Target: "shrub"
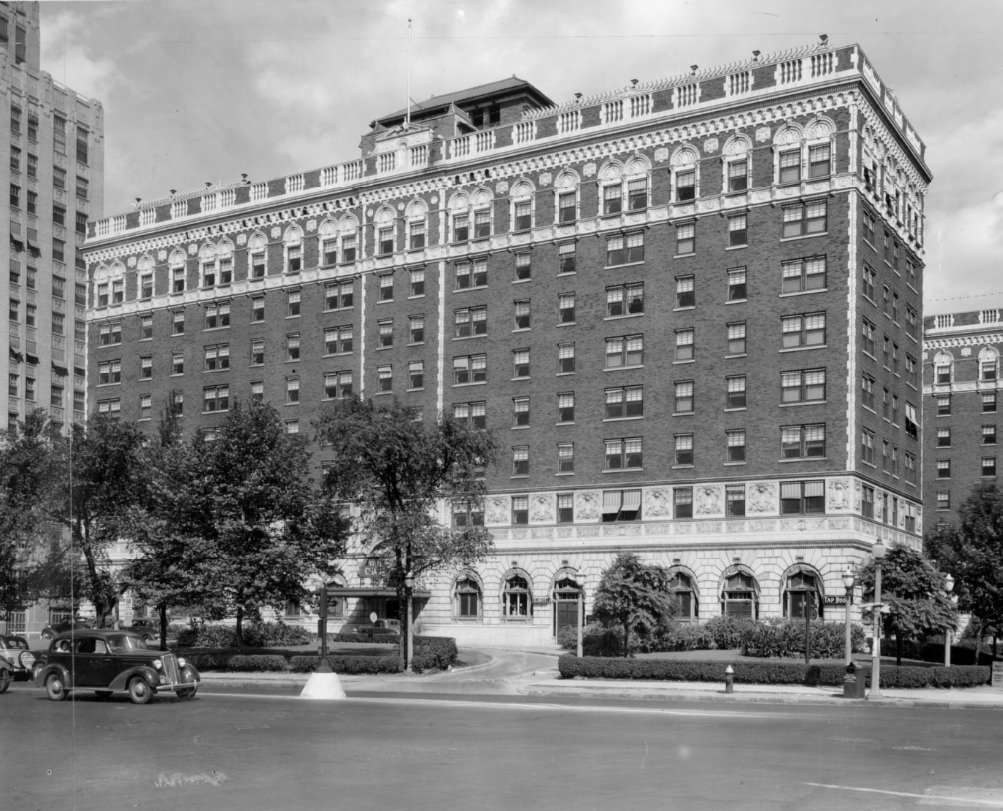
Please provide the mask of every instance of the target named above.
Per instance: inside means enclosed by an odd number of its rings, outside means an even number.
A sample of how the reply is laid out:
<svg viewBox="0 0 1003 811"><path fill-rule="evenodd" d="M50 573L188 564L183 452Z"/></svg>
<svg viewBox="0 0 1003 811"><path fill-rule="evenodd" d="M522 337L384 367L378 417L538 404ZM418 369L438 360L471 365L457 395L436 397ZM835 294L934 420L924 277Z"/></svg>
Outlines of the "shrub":
<svg viewBox="0 0 1003 811"><path fill-rule="evenodd" d="M285 657L280 655L250 655L236 654L229 657L226 662L226 671L267 672L286 672L289 668Z"/></svg>
<svg viewBox="0 0 1003 811"><path fill-rule="evenodd" d="M772 619L748 627L742 638L742 650L744 655L768 658L790 658L805 654L805 622ZM814 658L835 659L843 655L845 648L845 624L815 621L809 624L810 655ZM864 633L861 627L854 625L851 629L851 645L853 650L861 650L864 644Z"/></svg>
<svg viewBox="0 0 1003 811"><path fill-rule="evenodd" d="M414 646L412 660L412 669L416 672L423 672L427 670L444 670L451 666L456 660L458 653L455 639L447 637L429 637L416 635L414 639Z"/></svg>
<svg viewBox="0 0 1003 811"><path fill-rule="evenodd" d="M709 620L704 627L713 640L714 648L726 650L741 648L743 635L750 627L755 625L753 620L719 616Z"/></svg>
<svg viewBox="0 0 1003 811"><path fill-rule="evenodd" d="M668 651L682 651L705 650L713 649L716 645L713 633L707 629L706 624L690 623L679 623L666 638L666 646L662 649Z"/></svg>
<svg viewBox="0 0 1003 811"><path fill-rule="evenodd" d="M559 658L559 670L562 678L636 679L645 680L723 682L726 663L664 659L611 659L599 657L577 657L566 653ZM846 667L840 662L806 666L802 662L784 661L732 662L735 683L784 684L800 684L811 683L825 686L842 687ZM881 688L915 688L945 686L973 686L985 683L990 675L987 667L898 667L885 665L881 670ZM870 667L857 667L858 678L864 677L870 686Z"/></svg>
<svg viewBox="0 0 1003 811"><path fill-rule="evenodd" d="M401 671L401 665L399 656L359 656L333 655L328 657L328 664L334 672L344 674L365 674L396 673ZM315 671L319 664L319 656L310 656L300 655L289 658L289 666L291 671L297 673L309 673Z"/></svg>
<svg viewBox="0 0 1003 811"><path fill-rule="evenodd" d="M583 631L583 655L613 657L622 656L622 640L621 631L605 627L598 623L593 622L586 625ZM569 650L577 650L577 629L573 627L563 627L559 633L558 641L562 648ZM631 638L636 649L636 640L631 634Z"/></svg>

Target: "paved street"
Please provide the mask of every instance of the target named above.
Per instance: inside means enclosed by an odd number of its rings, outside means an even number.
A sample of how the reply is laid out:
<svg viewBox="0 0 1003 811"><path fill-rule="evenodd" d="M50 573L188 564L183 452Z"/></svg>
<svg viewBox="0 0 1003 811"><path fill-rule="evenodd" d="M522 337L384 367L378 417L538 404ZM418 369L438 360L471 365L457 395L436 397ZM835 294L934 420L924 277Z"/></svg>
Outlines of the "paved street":
<svg viewBox="0 0 1003 811"><path fill-rule="evenodd" d="M0 769L5 808L32 809L290 809L430 809L462 804L488 809L535 808L627 809L656 808L718 809L739 804L745 809L794 809L1003 808L1003 782L998 765L998 711L864 705L737 704L533 698L510 693L481 697L452 694L449 701L385 691L381 697L324 702L277 695L205 692L194 702L159 701L136 708L121 697L107 703L83 694L76 702L53 703L28 685L17 685L0 700L0 727L7 732Z"/></svg>

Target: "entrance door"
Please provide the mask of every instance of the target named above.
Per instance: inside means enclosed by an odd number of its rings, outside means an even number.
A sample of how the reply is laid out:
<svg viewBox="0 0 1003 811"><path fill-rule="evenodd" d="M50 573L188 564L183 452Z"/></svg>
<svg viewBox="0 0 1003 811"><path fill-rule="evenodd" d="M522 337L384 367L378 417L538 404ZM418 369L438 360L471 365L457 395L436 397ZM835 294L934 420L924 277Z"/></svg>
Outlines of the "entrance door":
<svg viewBox="0 0 1003 811"><path fill-rule="evenodd" d="M554 606L554 624L553 632L556 637L564 627L577 629L579 622L579 596L581 592L579 585L573 580L567 578L558 582L555 586L553 594Z"/></svg>

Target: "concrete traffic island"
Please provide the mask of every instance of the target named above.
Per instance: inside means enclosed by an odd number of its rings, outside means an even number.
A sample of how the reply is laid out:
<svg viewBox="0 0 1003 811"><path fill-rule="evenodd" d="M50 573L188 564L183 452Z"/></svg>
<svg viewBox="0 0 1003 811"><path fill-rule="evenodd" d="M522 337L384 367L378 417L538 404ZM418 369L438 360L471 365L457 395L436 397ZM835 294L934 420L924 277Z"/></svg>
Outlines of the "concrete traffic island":
<svg viewBox="0 0 1003 811"><path fill-rule="evenodd" d="M322 700L343 700L347 698L337 673L333 672L327 662L326 658L322 658L321 664L313 674L311 674L300 694L300 698Z"/></svg>

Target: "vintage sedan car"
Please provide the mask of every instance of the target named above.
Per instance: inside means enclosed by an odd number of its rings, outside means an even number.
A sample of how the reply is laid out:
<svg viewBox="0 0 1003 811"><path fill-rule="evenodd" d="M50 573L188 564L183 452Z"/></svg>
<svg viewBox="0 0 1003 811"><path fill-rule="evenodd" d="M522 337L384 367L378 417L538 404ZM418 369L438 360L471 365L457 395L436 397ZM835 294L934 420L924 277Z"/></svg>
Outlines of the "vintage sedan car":
<svg viewBox="0 0 1003 811"><path fill-rule="evenodd" d="M134 704L147 704L157 692L171 692L182 700L195 697L200 681L200 675L192 665L170 652L148 649L140 635L129 631L82 629L57 635L51 642L48 651L40 656L35 668L35 685L46 689L49 698L55 701L63 700L75 691L92 690L100 697L108 697L118 691L125 691Z"/></svg>
<svg viewBox="0 0 1003 811"><path fill-rule="evenodd" d="M58 634L65 632L81 629L89 629L93 627L93 623L89 620L78 617L57 623L51 626L45 627L41 632L42 639L46 640L50 640Z"/></svg>
<svg viewBox="0 0 1003 811"><path fill-rule="evenodd" d="M30 650L27 640L23 637L17 636L0 636L0 659L6 660L9 665L11 680L31 680L35 656ZM9 680L7 685L0 684L0 692L4 692L9 684Z"/></svg>

